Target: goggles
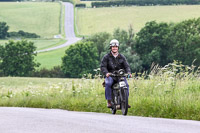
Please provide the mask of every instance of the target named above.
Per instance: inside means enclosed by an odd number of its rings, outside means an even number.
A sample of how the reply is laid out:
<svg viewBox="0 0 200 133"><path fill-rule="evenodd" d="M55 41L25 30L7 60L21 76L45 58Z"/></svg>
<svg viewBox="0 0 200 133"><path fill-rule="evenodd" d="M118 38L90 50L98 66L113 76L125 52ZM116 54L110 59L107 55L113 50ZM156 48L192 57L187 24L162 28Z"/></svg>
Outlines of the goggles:
<svg viewBox="0 0 200 133"><path fill-rule="evenodd" d="M115 46L119 47L119 43L111 43L110 46L111 47Z"/></svg>

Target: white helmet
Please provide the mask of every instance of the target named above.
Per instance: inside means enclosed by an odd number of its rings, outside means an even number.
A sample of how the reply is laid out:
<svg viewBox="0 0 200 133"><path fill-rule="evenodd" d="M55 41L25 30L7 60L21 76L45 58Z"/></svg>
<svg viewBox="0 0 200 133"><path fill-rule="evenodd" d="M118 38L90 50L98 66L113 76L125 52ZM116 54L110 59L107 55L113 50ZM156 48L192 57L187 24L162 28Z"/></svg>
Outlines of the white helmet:
<svg viewBox="0 0 200 133"><path fill-rule="evenodd" d="M115 39L114 39L110 41L110 47L116 46L119 47L119 41Z"/></svg>

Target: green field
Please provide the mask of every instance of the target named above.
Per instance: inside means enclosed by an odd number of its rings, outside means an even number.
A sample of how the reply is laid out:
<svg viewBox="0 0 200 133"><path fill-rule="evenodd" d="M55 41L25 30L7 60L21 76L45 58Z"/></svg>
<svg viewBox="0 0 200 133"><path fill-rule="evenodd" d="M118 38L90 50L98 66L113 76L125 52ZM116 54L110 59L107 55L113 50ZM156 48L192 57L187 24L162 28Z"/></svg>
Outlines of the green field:
<svg viewBox="0 0 200 133"><path fill-rule="evenodd" d="M36 2L30 3L32 2L18 2L20 3L14 2L8 2L10 3L5 2L1 2L0 7L0 21L6 22L8 26L9 24L10 30L8 31L15 31L22 30L28 32L35 33L39 35L43 38L53 38L54 35L58 35L59 34L60 12L60 4L58 3Z"/></svg>
<svg viewBox="0 0 200 133"><path fill-rule="evenodd" d="M39 40L30 40L28 41L33 41L35 45L37 48L37 50L45 49L48 48L60 45L66 42L66 40L60 39L49 39L43 40L37 39Z"/></svg>
<svg viewBox="0 0 200 133"><path fill-rule="evenodd" d="M107 113L111 113L110 109L106 108L105 91L101 84L104 80L99 78L95 79L64 79L42 78L28 78L8 77L0 78L0 106L34 107L39 108L57 108L75 111L98 112ZM200 82L199 78L187 73L178 73L175 77L173 71L167 71L162 74L156 75L150 75L148 79L144 79L143 76L128 80L130 87L129 103L133 107L129 109L128 115L169 118L182 119L200 120ZM181 79L178 78L180 75Z"/></svg>
<svg viewBox="0 0 200 133"><path fill-rule="evenodd" d="M54 67L55 66L61 65L62 59L60 59L64 56L65 52L65 50L69 47L65 47L63 48L47 52L39 53L38 54L36 58L37 62L39 62L41 64L39 68L44 68L44 67L49 69Z"/></svg>
<svg viewBox="0 0 200 133"><path fill-rule="evenodd" d="M107 31L106 32L112 33L114 29L119 28L117 27L127 30L130 24L132 26L136 33L137 32L144 26L146 22L155 20L158 22L179 22L183 20L200 17L200 5L182 5L178 6L139 6L123 7L119 7L97 8L77 8L77 12L76 16L78 31L77 33L81 35L90 35L99 32Z"/></svg>
<svg viewBox="0 0 200 133"><path fill-rule="evenodd" d="M60 3L40 2L23 2L19 3L15 2L1 2L0 7L0 21L5 21L10 28L9 31L14 31L23 30L27 32L30 32L35 33L41 36L41 38L39 39L27 39L28 41L32 41L37 48L37 50L40 50L60 45L66 42L66 40L62 39L53 39L54 35L56 35L60 34L64 37L65 36L64 29L64 6L62 6L62 19L60 19L61 8ZM41 53L37 54L36 60L41 63L40 69L42 67L51 68L54 66L62 64L61 63L61 58L64 54L64 52L66 48L57 50L49 52ZM7 40L0 40L0 45L3 45L9 41ZM15 40L13 41L17 41L19 40Z"/></svg>
<svg viewBox="0 0 200 133"><path fill-rule="evenodd" d="M35 59L37 59L35 60L41 64L39 68L44 68L44 67L49 69L54 67L55 66L61 65L62 60L60 59L64 56L65 50L69 47L64 47L66 48L63 48L47 52L39 53L37 55ZM42 39L36 39L32 40L27 40L30 41L34 42L34 44L37 48L37 50L40 50L56 46L60 45L66 42L66 40L60 39L44 39L46 40ZM1 44L3 45L9 41L7 40L1 40L0 42L0 46ZM16 39L15 41L17 41Z"/></svg>
<svg viewBox="0 0 200 133"><path fill-rule="evenodd" d="M28 41L30 41L34 43L34 44L37 48L37 50L40 50L52 47L59 45L60 45L66 42L66 40L60 39L28 39ZM4 45L4 44L9 42L9 40L0 40L0 45ZM18 40L13 40L16 41L20 41Z"/></svg>

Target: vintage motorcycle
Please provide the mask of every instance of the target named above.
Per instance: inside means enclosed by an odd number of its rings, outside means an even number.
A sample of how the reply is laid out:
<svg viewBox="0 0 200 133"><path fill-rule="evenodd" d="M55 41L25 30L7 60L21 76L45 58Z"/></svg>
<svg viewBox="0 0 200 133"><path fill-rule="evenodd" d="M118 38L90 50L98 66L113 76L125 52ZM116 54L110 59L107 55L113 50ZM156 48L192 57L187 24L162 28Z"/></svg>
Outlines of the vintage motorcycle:
<svg viewBox="0 0 200 133"><path fill-rule="evenodd" d="M124 73L126 72L122 69L121 69L117 71L114 71L110 76L116 79L115 80L115 81L111 88L112 88L112 98L111 103L112 105L111 110L112 114L115 114L117 110L120 110L121 109L123 115L127 115L128 111L128 89L124 80L124 76L125 77L130 75Z"/></svg>

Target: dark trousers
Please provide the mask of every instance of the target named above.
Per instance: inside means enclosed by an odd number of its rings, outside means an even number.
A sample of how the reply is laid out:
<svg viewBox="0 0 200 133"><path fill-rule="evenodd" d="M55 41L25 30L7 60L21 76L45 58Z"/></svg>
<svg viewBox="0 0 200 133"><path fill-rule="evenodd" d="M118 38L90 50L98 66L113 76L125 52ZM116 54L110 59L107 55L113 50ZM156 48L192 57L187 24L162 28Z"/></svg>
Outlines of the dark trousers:
<svg viewBox="0 0 200 133"><path fill-rule="evenodd" d="M112 93L111 86L112 86L114 82L113 78L109 76L108 79L106 76L105 81L105 96L106 100L111 100L112 98ZM128 95L129 93L129 86L125 77L124 80L126 84L128 91Z"/></svg>

